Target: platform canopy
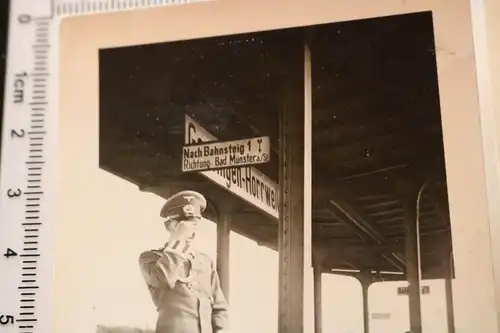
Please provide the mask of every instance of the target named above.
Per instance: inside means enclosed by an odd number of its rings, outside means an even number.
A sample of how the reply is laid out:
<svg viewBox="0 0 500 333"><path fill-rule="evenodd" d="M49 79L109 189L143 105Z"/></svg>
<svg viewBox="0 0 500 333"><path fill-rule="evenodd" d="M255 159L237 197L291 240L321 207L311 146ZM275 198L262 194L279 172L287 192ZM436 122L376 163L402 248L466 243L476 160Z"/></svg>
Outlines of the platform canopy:
<svg viewBox="0 0 500 333"><path fill-rule="evenodd" d="M293 29L170 43L102 50L100 56L100 167L149 191L165 197L180 189L193 189L203 192L210 200L209 217L216 220L215 207L231 209L233 230L263 245L276 249L279 220L200 174L181 172L181 155L185 137L185 115L189 116L219 140L232 140L264 135L270 136L272 144L271 162L255 167L277 184L279 155L279 113L294 108L304 108L304 42L310 46L312 58L313 157L313 210L312 214L314 251L324 252L323 271L347 274L352 270L378 271L384 279L405 280L404 242L406 209L417 207L416 197L423 184L427 183L420 200L420 245L423 279L443 278L443 254L452 251L433 34L430 13L422 13L395 17L316 26L305 29Z"/></svg>

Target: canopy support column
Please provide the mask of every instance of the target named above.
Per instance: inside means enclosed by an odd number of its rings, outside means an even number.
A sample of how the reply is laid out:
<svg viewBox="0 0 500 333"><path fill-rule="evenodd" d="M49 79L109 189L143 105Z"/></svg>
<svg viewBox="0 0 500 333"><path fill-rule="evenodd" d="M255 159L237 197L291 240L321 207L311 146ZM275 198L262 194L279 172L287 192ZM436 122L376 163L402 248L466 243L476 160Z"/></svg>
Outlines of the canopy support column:
<svg viewBox="0 0 500 333"><path fill-rule="evenodd" d="M304 72L304 105L283 105L280 117L279 177L280 197L280 214L278 230L279 265L279 305L278 332L283 333L291 332L296 333L304 333L305 315L305 300L304 293L306 264L309 268L311 264L311 218L304 213L306 202L309 206L311 198L304 190L305 165L304 158L309 158L307 164L311 163L310 156L305 157L305 151L309 150L310 138L305 138L306 133L310 135L310 122L306 120L311 118L311 100L310 63L309 50L305 45Z"/></svg>
<svg viewBox="0 0 500 333"><path fill-rule="evenodd" d="M444 257L444 263L443 261L444 266L445 278L445 293L446 301L447 319L448 333L455 333L454 305L453 304L453 292L452 285L453 275L452 256L452 252L447 252Z"/></svg>
<svg viewBox="0 0 500 333"><path fill-rule="evenodd" d="M369 288L372 283L372 281L369 274L364 274L359 279L362 287L362 291L363 311L363 321L364 333L369 333L369 321L370 317L369 314L368 293Z"/></svg>
<svg viewBox="0 0 500 333"><path fill-rule="evenodd" d="M221 288L227 301L229 302L230 284L230 262L229 264L230 256L230 236L232 215L226 211L222 210L219 214L217 224L217 270L219 277Z"/></svg>
<svg viewBox="0 0 500 333"><path fill-rule="evenodd" d="M421 302L420 271L418 225L416 210L417 206L416 201L417 201L418 191L410 184L400 184L400 190L404 197L403 207L405 214L405 251L406 273L408 284L409 312L410 318L410 331L413 333L422 333Z"/></svg>
<svg viewBox="0 0 500 333"><path fill-rule="evenodd" d="M323 274L321 265L315 262L314 265L314 315L315 333L322 333L323 324L322 319L322 278Z"/></svg>

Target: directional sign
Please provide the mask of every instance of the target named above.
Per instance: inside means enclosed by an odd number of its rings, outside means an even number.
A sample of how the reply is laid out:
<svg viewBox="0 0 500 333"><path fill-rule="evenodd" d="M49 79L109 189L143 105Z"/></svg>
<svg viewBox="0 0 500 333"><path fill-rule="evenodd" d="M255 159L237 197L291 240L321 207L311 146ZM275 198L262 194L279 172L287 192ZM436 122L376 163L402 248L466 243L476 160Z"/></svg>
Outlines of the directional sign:
<svg viewBox="0 0 500 333"><path fill-rule="evenodd" d="M398 287L397 291L398 293L398 295L408 295L408 287L406 286L404 287ZM430 294L430 286L421 286L421 292L423 295Z"/></svg>
<svg viewBox="0 0 500 333"><path fill-rule="evenodd" d="M259 164L268 162L270 158L270 141L269 137L258 137L254 138L232 141L220 142L216 142L194 145L184 145L182 155L182 172L195 171L204 171L222 168L227 168L245 166Z"/></svg>
<svg viewBox="0 0 500 333"><path fill-rule="evenodd" d="M203 176L237 196L252 204L276 219L279 217L279 194L278 184L267 176L254 167L250 166L218 169L211 171L199 171ZM185 118L185 144L199 144L203 142L212 142L218 139L186 114Z"/></svg>
<svg viewBox="0 0 500 333"><path fill-rule="evenodd" d="M372 319L377 320L389 320L391 318L391 314L389 313L372 313L371 315Z"/></svg>

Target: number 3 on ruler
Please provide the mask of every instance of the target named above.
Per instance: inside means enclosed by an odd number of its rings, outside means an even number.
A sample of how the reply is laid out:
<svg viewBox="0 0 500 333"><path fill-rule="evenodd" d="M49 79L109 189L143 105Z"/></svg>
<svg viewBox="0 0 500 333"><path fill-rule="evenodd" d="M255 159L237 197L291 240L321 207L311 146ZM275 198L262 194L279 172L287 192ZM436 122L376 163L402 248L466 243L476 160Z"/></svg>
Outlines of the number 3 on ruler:
<svg viewBox="0 0 500 333"><path fill-rule="evenodd" d="M19 197L22 193L23 192L19 189L9 189L7 192L7 196L10 198Z"/></svg>

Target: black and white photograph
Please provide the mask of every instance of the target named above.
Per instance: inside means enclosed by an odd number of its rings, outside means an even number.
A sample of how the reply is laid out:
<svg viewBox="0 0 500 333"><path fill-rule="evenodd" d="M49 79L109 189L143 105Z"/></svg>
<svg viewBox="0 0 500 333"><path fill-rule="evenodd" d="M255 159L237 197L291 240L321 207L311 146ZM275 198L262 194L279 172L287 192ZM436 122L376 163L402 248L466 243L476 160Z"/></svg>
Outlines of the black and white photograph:
<svg viewBox="0 0 500 333"><path fill-rule="evenodd" d="M56 281L71 280L74 306L63 319L65 325L78 325L80 318L86 318L78 332L115 333L274 333L308 332L323 333L462 333L460 317L469 294L461 289L469 280L470 271L457 255L468 251L461 217L451 214L451 194L450 175L457 179L459 145L446 144L445 132L456 133L443 119L443 105L448 105L448 121L451 90L447 84L454 70L454 51L446 52L436 34L436 16L428 10L305 24L283 24L281 28L254 28L232 33L222 31L201 37L187 31L181 38L130 43L123 40L93 49L89 74L73 55L87 47L70 42L62 47L63 72L61 83L66 92L62 105L60 137L90 138L61 148L75 158L60 157L62 203L57 234L73 233L73 237L57 237L57 248L79 249L72 260L70 251L57 254L66 267L56 272ZM61 38L77 34L78 24L67 23ZM96 90L91 97L76 82L87 88L91 80ZM78 100L94 111L86 117ZM465 209L458 195L454 207Z"/></svg>
<svg viewBox="0 0 500 333"><path fill-rule="evenodd" d="M166 201L157 218L149 217L139 222L141 227L155 232L164 242L145 244L147 251L140 253L139 266L158 316L154 332L229 332L229 316L234 312L236 331L275 331L278 304L244 306L250 296L238 290L243 289L262 296L276 294L276 272L263 271L257 266L231 265L231 252L237 259L239 243L250 242L248 251L256 251L254 261L277 267L280 161L280 118L304 111L304 83L310 79L312 88L312 217L306 217L312 224L312 253L314 261L315 286L346 300L341 314L323 316L325 329L368 333L370 323L373 332L406 331L427 326L426 333L447 331L447 318L452 315L451 303L452 255L435 55L431 13L421 13L291 29L101 50L99 54L99 167L113 175L136 185L139 192L151 193ZM182 148L192 143L237 141L269 136L270 158L266 163L244 166L218 167L252 152L250 142L235 143L236 151L204 145ZM398 306L397 312L363 304L389 298ZM251 275L265 276L262 284L235 281L240 274ZM250 327L250 318L261 311L275 315ZM210 257L195 247L197 238L211 244ZM434 319L424 324L421 313L427 309ZM302 137L289 137L295 146L303 146ZM325 297L323 303L326 313L335 306ZM193 230L204 223L215 232ZM203 171L186 173L186 163ZM310 61L310 78L306 78L305 61ZM310 58L306 59L305 47L309 48ZM304 182L301 176L290 182Z"/></svg>

